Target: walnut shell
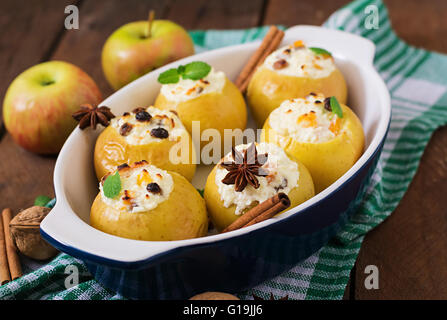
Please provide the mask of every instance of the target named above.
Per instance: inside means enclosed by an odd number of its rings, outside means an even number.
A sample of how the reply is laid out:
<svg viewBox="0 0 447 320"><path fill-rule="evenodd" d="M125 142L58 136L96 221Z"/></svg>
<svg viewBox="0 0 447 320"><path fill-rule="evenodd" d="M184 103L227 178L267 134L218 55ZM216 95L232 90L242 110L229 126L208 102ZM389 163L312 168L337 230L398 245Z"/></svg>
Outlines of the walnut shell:
<svg viewBox="0 0 447 320"><path fill-rule="evenodd" d="M219 292L203 292L205 293L198 294L190 298L189 300L240 300L239 298L233 295L227 293Z"/></svg>
<svg viewBox="0 0 447 320"><path fill-rule="evenodd" d="M18 213L10 222L10 231L12 240L19 251L24 255L33 259L40 260L46 260L56 255L58 251L47 243L40 235L40 223L52 209L45 207L33 206Z"/></svg>

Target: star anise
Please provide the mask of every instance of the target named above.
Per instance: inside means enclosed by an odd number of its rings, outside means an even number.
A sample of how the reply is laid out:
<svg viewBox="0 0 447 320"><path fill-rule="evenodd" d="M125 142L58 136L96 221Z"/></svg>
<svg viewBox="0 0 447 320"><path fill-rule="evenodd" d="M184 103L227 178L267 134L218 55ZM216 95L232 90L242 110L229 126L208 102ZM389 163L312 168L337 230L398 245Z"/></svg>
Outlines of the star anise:
<svg viewBox="0 0 447 320"><path fill-rule="evenodd" d="M249 183L252 186L256 189L260 186L257 176L267 176L268 172L261 167L267 162L268 153L264 154L258 157L256 147L253 142L248 148L243 151L243 154L232 147L232 154L233 162L224 162L219 165L229 171L222 181L222 183L229 185L234 183L236 192L242 192Z"/></svg>
<svg viewBox="0 0 447 320"><path fill-rule="evenodd" d="M252 294L253 298L255 299L253 300L272 300L270 301L279 300L289 300L289 299L288 295L285 296L278 299L275 299L272 293L270 293L270 299L264 299L261 297L254 294Z"/></svg>
<svg viewBox="0 0 447 320"><path fill-rule="evenodd" d="M93 129L96 129L97 124L99 123L106 127L109 123L110 119L115 117L108 107L104 106L99 107L89 104L85 104L80 106L80 110L74 113L73 113L72 117L79 122L79 126L82 130L89 126Z"/></svg>

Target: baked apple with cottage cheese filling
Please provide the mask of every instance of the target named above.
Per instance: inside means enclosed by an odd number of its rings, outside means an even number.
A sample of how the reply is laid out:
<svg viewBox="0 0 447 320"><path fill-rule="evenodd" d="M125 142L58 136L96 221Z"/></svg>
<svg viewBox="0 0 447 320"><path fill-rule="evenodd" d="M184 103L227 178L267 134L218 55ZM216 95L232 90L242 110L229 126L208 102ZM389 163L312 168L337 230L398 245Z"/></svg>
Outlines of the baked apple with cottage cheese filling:
<svg viewBox="0 0 447 320"><path fill-rule="evenodd" d="M254 206L270 198L280 192L287 194L291 203L292 208L311 198L314 194L314 186L310 173L302 163L286 155L284 151L276 145L267 143L253 144L246 144L238 145L215 166L207 179L204 195L209 215L213 224L220 231L224 229Z"/></svg>
<svg viewBox="0 0 447 320"><path fill-rule="evenodd" d="M261 135L261 141L273 143L284 149L287 154L299 160L309 169L314 181L316 192L320 192L334 182L353 166L363 152L364 144L364 134L361 122L352 110L344 104L340 104L335 97L326 97L321 94L312 93L305 98L301 98L284 101L279 107L272 112L264 125Z"/></svg>
<svg viewBox="0 0 447 320"><path fill-rule="evenodd" d="M207 129L217 129L221 138L220 142L222 147L224 142L224 129L239 129L244 130L246 126L247 118L246 104L241 93L237 88L226 76L223 71L217 71L206 63L198 61L189 64L185 66L180 66L177 77L169 78L165 78L160 75L159 81L163 83L161 90L155 102L155 107L166 110L175 110L186 128L192 135L192 121L200 121L200 133ZM194 66L203 66L200 72L188 72L192 69L194 71ZM169 69L165 74L170 72L175 73L177 69ZM202 147L209 142L203 140L201 144Z"/></svg>
<svg viewBox="0 0 447 320"><path fill-rule="evenodd" d="M113 171L122 163L130 164L142 160L146 160L151 164L163 169L176 172L184 176L189 180L193 178L196 168L194 147L191 138L175 112L150 107L146 108L138 108L130 112L125 112L123 116L112 119L110 125L101 133L96 142L94 153L94 163L98 180L109 172Z"/></svg>
<svg viewBox="0 0 447 320"><path fill-rule="evenodd" d="M302 41L296 41L294 44L283 47L275 51L267 57L263 63L255 72L249 84L247 91L247 100L257 124L261 127L269 114L285 100L290 99L304 97L311 92L320 92L328 96L334 96L342 103L346 103L347 95L347 89L344 77L335 64L331 53L321 48L310 47L306 47Z"/></svg>
<svg viewBox="0 0 447 320"><path fill-rule="evenodd" d="M166 171L149 164L144 160L131 165L123 164L113 173L104 176L99 185L100 190L91 207L90 222L93 227L107 233L121 237L140 240L160 241L190 239L206 235L208 228L208 219L204 200L193 186L182 176L174 172Z"/></svg>

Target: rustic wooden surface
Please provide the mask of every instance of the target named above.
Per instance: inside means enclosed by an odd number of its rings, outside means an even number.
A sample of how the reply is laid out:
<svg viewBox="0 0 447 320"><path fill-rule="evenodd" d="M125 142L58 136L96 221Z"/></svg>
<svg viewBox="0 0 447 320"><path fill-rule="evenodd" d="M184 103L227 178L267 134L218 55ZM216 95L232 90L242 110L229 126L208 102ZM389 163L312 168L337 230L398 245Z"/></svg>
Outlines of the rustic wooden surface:
<svg viewBox="0 0 447 320"><path fill-rule="evenodd" d="M317 0L307 1L285 0L212 0L168 1L147 0L104 0L100 1L86 0L69 1L51 0L2 0L0 4L0 27L2 34L0 41L0 65L2 72L0 79L0 96L2 100L9 84L20 72L37 63L53 59L64 60L78 65L93 77L106 97L113 92L105 81L100 65L100 53L103 44L112 31L127 22L145 19L149 9L155 9L158 17L172 20L189 29L226 28L244 28L268 24L294 25L299 24L321 24L335 9L350 1L342 0ZM447 199L445 195L447 188L447 126L435 132L426 150L415 178L401 203L389 219L367 235L345 293L345 299L364 299L447 298L447 258L445 254L447 247L446 235L447 227ZM52 174L56 157L41 157L29 153L14 144L1 122L0 133L0 208L9 207L15 212L32 204L35 197L40 194L53 195ZM411 44L442 52L447 53L447 21L444 17L447 10L447 2L442 0L419 1L415 0L386 0L393 26L401 37ZM77 4L80 10L80 30L65 30L63 22L65 18L64 9L67 4ZM380 273L380 290L365 290L363 283L365 279L364 269L369 264L377 265Z"/></svg>

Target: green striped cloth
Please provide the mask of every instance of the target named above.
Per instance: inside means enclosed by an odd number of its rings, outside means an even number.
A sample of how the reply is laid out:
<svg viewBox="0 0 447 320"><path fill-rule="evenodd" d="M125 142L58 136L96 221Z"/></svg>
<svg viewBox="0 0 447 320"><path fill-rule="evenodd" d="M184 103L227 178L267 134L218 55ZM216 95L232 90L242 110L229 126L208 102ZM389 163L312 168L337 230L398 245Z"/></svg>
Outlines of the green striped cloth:
<svg viewBox="0 0 447 320"><path fill-rule="evenodd" d="M351 32L371 39L377 46L375 65L389 88L392 98L392 120L389 134L386 140L383 152L361 207L340 233L318 252L285 273L258 286L248 292L236 293L243 299L252 299L251 293L269 299L271 292L276 299L287 295L292 299L341 299L365 235L370 230L386 219L399 203L416 171L424 149L434 130L447 122L447 56L423 50L409 46L397 37L391 27L386 8L380 0L357 0L340 9L329 18L325 26ZM0 299L120 299L124 298L104 288L93 279L82 262L63 253L50 263L0 288ZM262 38L268 28L264 27L245 30L227 31L193 31L191 34L199 51L250 41ZM66 290L65 282L67 277L66 269L72 265L78 266L80 273L80 283ZM369 14L377 9L379 14L378 29L369 29L365 27Z"/></svg>

